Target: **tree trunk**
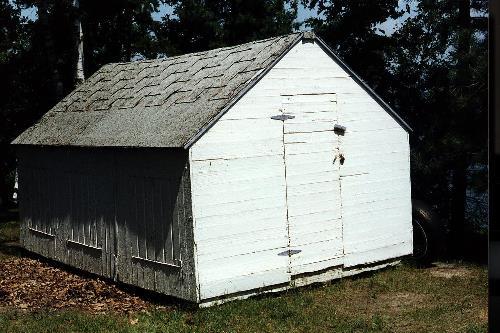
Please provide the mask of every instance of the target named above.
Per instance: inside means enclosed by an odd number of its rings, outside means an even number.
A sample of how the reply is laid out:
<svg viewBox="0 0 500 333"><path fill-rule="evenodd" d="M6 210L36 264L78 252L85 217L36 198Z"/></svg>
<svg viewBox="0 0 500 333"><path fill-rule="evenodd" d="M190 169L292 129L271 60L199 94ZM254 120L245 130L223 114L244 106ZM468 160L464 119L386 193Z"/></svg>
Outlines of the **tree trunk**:
<svg viewBox="0 0 500 333"><path fill-rule="evenodd" d="M2 167L4 166L0 165L0 176L1 174L0 183L0 213L4 211L2 210L7 210L8 206L9 199L9 193L7 185L5 180L6 178L7 170Z"/></svg>
<svg viewBox="0 0 500 333"><path fill-rule="evenodd" d="M457 155L454 159L454 164L452 177L451 214L451 229L452 253L456 256L461 256L465 254L466 244L466 240L464 236L465 226L466 199L468 162L467 149L464 145L466 141L468 116L469 112L468 108L469 90L471 72L469 64L470 52L471 28L470 5L470 0L459 0L457 21L459 34L458 39L457 67L456 78L457 89L461 102L457 106L457 111L456 118L459 141L459 146L456 151Z"/></svg>
<svg viewBox="0 0 500 333"><path fill-rule="evenodd" d="M75 68L75 76L74 80L77 87L80 84L84 81L83 56L83 35L80 17L79 8L79 0L74 0L75 16L75 22L74 20L75 28L75 38L77 54L77 60Z"/></svg>
<svg viewBox="0 0 500 333"><path fill-rule="evenodd" d="M56 58L54 41L50 27L49 17L50 15L49 9L49 5L48 1L40 1L38 7L38 16L41 24L43 28L45 49L47 59L47 63L51 76L51 103L53 104L61 99L63 94L63 83L60 74L58 70L58 62Z"/></svg>
<svg viewBox="0 0 500 333"><path fill-rule="evenodd" d="M465 226L466 193L467 187L467 161L465 156L459 156L455 161L456 165L453 169L452 182L451 209L452 209L451 214L451 251L453 255L461 257L465 253L464 251L466 247L466 240L464 236Z"/></svg>

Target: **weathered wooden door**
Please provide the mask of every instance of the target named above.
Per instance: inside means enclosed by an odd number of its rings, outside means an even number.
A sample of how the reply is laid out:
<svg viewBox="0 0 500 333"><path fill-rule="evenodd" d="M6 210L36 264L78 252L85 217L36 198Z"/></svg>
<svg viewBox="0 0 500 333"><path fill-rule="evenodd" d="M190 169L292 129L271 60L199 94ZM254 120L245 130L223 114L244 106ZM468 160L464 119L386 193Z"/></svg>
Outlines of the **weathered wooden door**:
<svg viewBox="0 0 500 333"><path fill-rule="evenodd" d="M333 131L337 120L336 99L336 94L302 94L304 95L283 96L282 110L284 149L286 176L289 248L288 254L290 258L289 274L294 275L316 271L343 264L343 250L339 166L338 158L339 150L339 136Z"/></svg>

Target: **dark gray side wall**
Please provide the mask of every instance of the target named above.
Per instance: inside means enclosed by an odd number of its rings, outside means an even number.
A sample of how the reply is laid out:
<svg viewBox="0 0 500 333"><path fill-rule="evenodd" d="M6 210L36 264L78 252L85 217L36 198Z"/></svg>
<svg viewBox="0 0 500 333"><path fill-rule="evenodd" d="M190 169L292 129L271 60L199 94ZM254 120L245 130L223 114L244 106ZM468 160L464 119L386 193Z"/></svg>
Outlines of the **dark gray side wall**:
<svg viewBox="0 0 500 333"><path fill-rule="evenodd" d="M18 146L19 195L22 245L29 250L58 261L93 273L155 291L192 301L197 301L196 283L194 267L194 250L188 156L187 151L179 149L134 149L43 147Z"/></svg>

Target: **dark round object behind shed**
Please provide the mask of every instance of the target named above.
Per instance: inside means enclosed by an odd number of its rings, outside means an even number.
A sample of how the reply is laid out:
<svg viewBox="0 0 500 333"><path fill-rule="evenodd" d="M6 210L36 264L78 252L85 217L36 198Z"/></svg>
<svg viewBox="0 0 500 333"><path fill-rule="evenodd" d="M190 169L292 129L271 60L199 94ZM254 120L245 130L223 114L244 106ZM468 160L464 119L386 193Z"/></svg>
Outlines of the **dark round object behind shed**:
<svg viewBox="0 0 500 333"><path fill-rule="evenodd" d="M430 206L419 200L414 199L412 202L412 213L413 235L413 247L414 245L413 257L419 264L428 265L439 253L442 232L439 218Z"/></svg>

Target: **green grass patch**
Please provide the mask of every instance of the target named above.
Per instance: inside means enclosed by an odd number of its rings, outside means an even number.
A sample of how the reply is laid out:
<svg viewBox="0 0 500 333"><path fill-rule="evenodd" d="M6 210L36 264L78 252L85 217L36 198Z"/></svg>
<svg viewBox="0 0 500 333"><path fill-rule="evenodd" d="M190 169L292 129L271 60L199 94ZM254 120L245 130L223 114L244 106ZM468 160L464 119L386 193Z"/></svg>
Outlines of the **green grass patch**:
<svg viewBox="0 0 500 333"><path fill-rule="evenodd" d="M349 278L281 293L229 303L205 309L191 310L179 307L163 308L154 308L149 312L132 313L128 315L110 314L93 314L76 311L21 312L11 309L0 311L0 332L197 332L403 332L459 332L474 333L487 331L487 276L486 267L456 263L444 271L440 268L420 268L404 265L355 278Z"/></svg>
<svg viewBox="0 0 500 333"><path fill-rule="evenodd" d="M0 313L0 332L37 332L41 333L86 332L132 332L129 321L124 318L117 317L112 315L92 315L83 313L67 311L28 313L28 314L16 311L8 311L10 312Z"/></svg>

